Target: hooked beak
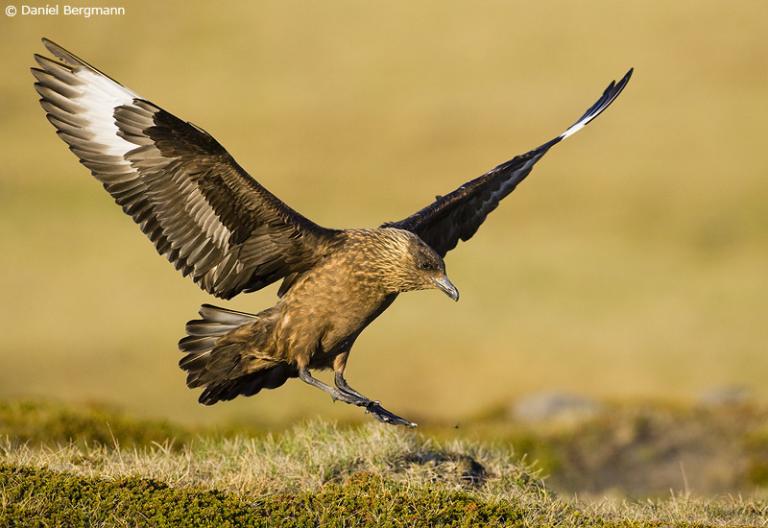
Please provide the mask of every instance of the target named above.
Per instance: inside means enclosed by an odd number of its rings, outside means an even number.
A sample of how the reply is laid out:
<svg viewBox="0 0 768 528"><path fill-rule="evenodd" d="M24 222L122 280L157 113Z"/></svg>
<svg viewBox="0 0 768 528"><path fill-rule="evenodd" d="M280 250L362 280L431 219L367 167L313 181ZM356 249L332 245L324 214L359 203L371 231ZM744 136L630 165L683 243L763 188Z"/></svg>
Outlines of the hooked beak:
<svg viewBox="0 0 768 528"><path fill-rule="evenodd" d="M449 296L452 300L457 301L459 300L459 292L455 286L451 282L446 275L443 275L434 279L435 286Z"/></svg>

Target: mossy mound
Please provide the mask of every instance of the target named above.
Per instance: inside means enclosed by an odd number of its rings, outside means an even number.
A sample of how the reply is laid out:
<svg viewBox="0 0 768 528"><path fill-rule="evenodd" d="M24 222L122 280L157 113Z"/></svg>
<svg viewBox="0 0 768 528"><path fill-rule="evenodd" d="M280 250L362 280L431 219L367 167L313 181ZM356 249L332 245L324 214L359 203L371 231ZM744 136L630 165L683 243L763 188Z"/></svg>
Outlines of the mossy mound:
<svg viewBox="0 0 768 528"><path fill-rule="evenodd" d="M466 492L446 490L439 487L411 487L386 481L374 475L359 474L341 483L330 483L313 492L269 495L253 498L197 487L177 488L156 480L136 478L110 480L58 473L46 469L0 466L0 480L5 506L0 512L0 524L10 527L89 526L115 526L190 527L247 528L281 526L321 526L452 527L515 527L530 526L530 514L516 501L483 499ZM582 526L625 527L658 526L656 522L616 522L585 514L574 509L567 513L560 512L551 519L558 526Z"/></svg>

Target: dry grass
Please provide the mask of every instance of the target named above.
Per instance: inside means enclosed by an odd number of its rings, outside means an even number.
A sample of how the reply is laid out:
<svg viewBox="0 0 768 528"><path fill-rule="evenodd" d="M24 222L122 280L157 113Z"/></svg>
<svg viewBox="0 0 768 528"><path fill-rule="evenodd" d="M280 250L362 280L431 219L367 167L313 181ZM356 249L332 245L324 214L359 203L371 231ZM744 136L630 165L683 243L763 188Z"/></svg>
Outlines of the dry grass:
<svg viewBox="0 0 768 528"><path fill-rule="evenodd" d="M469 442L438 443L413 432L373 424L359 428L340 430L326 423L315 421L295 428L285 434L258 439L240 437L221 440L201 439L176 451L160 444L146 448L125 449L99 446L30 447L7 441L0 449L0 466L42 468L81 478L121 482L139 478L161 483L175 489L216 490L247 499L267 500L271 497L301 496L305 494L321 494L333 486L340 486L350 494L362 482L390 483L406 493L406 500L419 500L424 494L434 498L443 493L458 493L487 505L512 505L521 512L523 526L635 526L666 525L683 526L768 526L768 502L737 497L709 500L686 496L673 496L669 500L637 502L607 500L585 503L574 498L559 497L548 491L532 468L519 464L508 449ZM0 504L8 505L11 499L0 490Z"/></svg>
<svg viewBox="0 0 768 528"><path fill-rule="evenodd" d="M350 377L358 387L407 416L455 418L524 392L551 387L598 395L660 395L686 398L711 385L739 382L768 397L765 311L768 217L768 163L764 143L768 3L749 0L731 9L714 0L678 2L513 3L508 1L391 3L375 7L351 1L309 4L293 0L255 2L213 10L209 4L181 2L130 3L125 18L0 18L0 45L3 51L0 201L0 286L3 290L0 395L49 395L64 399L110 401L141 413L205 423L247 417L275 423L313 413L348 418L358 410L336 405L297 382L247 401L200 409L176 366L175 342L201 302L211 301L163 261L59 141L42 115L27 70L44 34L69 47L142 94L210 131L267 187L319 223L334 226L372 225L409 214L432 198L560 131L596 97L607 81L635 65L637 74L625 94L601 119L546 158L528 181L493 215L475 239L449 256L448 271L463 293L456 306L435 293L406 295L361 337L350 362ZM274 289L227 304L255 312L274 302Z"/></svg>
<svg viewBox="0 0 768 528"><path fill-rule="evenodd" d="M125 449L100 445L85 447L70 444L56 447L18 446L8 439L0 451L0 463L18 466L35 466L87 476L108 478L135 477L151 478L177 486L196 486L254 495L316 491L324 484L344 481L354 474L363 473L383 479L420 486L439 482L452 489L464 489L476 482L488 496L516 497L536 490L543 498L549 494L530 469L513 463L512 452L459 442L441 444L415 433L373 424L364 427L341 430L326 422L312 421L283 434L258 438L201 439L176 451L167 444L144 448ZM473 462L481 461L482 469Z"/></svg>

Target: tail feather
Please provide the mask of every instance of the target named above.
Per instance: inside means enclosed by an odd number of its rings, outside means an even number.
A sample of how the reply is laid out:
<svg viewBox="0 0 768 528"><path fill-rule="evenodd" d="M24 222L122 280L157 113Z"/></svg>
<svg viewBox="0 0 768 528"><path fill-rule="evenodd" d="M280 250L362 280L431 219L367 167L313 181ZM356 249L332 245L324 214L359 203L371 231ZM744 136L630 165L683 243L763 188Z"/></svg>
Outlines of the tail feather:
<svg viewBox="0 0 768 528"><path fill-rule="evenodd" d="M205 304L199 309L201 319L188 322L186 326L187 336L179 340L179 348L186 353L179 363L180 367L187 372L187 384L189 388L205 387L199 398L200 402L207 405L232 399L239 395L251 396L264 388L275 388L281 386L288 378L296 375L295 369L284 363L269 357L268 350L270 330L274 320L272 309L256 314L234 311ZM238 329L246 325L252 325L244 331Z"/></svg>
<svg viewBox="0 0 768 528"><path fill-rule="evenodd" d="M238 326L224 324L217 322L208 322L200 320L187 322L186 331L189 337L202 336L219 336L224 335Z"/></svg>
<svg viewBox="0 0 768 528"><path fill-rule="evenodd" d="M208 385L200 395L199 402L207 405L211 405L219 401L229 401L240 395L251 396L263 389L274 389L283 385L289 378L298 376L295 368L285 363L279 363L273 367L239 378L238 383L226 382Z"/></svg>
<svg viewBox="0 0 768 528"><path fill-rule="evenodd" d="M258 315L222 308L207 304L203 304L199 311L200 316L202 316L204 320L229 325L234 325L238 326L243 323L258 317Z"/></svg>
<svg viewBox="0 0 768 528"><path fill-rule="evenodd" d="M193 353L208 351L213 348L218 340L218 336L225 334L211 334L211 336L199 336L191 335L184 338L178 343L181 350L190 354L195 354Z"/></svg>
<svg viewBox="0 0 768 528"><path fill-rule="evenodd" d="M186 330L189 336L218 336L223 335L246 323L252 322L258 318L258 315L226 309L207 304L203 304L199 310L199 314L203 319L190 321L186 324Z"/></svg>

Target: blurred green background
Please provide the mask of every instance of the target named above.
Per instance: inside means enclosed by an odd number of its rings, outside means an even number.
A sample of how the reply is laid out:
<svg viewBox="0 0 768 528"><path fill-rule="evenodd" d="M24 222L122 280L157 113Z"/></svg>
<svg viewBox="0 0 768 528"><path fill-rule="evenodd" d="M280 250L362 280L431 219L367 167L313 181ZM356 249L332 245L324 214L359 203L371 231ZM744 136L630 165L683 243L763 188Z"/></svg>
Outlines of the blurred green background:
<svg viewBox="0 0 768 528"><path fill-rule="evenodd" d="M467 180L561 132L597 98L607 83L634 65L637 71L627 90L599 120L549 154L472 239L448 256L448 272L463 294L457 305L435 291L405 295L358 339L347 374L353 385L409 418L456 419L531 391L555 389L604 398L691 398L710 387L729 384L748 386L759 398L768 398L768 156L764 147L768 112L768 5L765 1L597 2L347 2L278 1L241 3L123 2L125 17L2 17L0 225L0 397L36 397L116 403L135 412L193 422L247 419L278 423L313 413L356 418L359 413L294 380L279 390L209 408L200 407L177 366L176 342L201 303L214 301L173 270L58 139L39 108L28 69L44 35L72 50L137 92L212 133L254 177L295 208L322 225L338 227L370 226L404 217ZM275 286L222 305L254 312L275 303Z"/></svg>

